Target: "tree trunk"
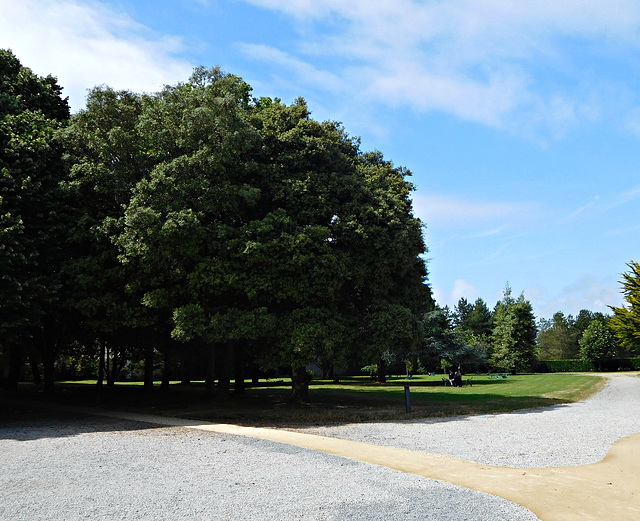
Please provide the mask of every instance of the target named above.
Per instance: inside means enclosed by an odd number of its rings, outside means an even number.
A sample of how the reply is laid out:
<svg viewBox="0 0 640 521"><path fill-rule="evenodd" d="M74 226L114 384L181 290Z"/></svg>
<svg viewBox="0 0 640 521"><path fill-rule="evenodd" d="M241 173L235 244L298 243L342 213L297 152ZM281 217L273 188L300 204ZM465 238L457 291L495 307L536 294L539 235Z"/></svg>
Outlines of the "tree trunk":
<svg viewBox="0 0 640 521"><path fill-rule="evenodd" d="M154 352L154 348L152 344L147 344L145 348L144 376L144 382L143 386L144 390L148 393L153 391L153 374Z"/></svg>
<svg viewBox="0 0 640 521"><path fill-rule="evenodd" d="M382 356L379 356L378 359L377 369L378 371L377 379L378 383L386 383L386 365Z"/></svg>
<svg viewBox="0 0 640 521"><path fill-rule="evenodd" d="M33 381L35 385L42 385L42 378L40 374L39 364L39 360L37 356L37 353L32 350L29 354L29 360L30 366L32 371Z"/></svg>
<svg viewBox="0 0 640 521"><path fill-rule="evenodd" d="M105 368L106 372L106 383L108 388L113 388L115 384L115 371L116 365L115 354L112 345L107 343L106 350Z"/></svg>
<svg viewBox="0 0 640 521"><path fill-rule="evenodd" d="M103 383L105 371L105 345L103 341L100 341L99 358L99 362L98 375L96 389L96 402L100 403L102 393Z"/></svg>
<svg viewBox="0 0 640 521"><path fill-rule="evenodd" d="M110 345L105 340L104 345L104 372L106 387L109 387L110 383L111 366L110 365Z"/></svg>
<svg viewBox="0 0 640 521"><path fill-rule="evenodd" d="M191 381L191 367L190 360L185 356L183 356L179 368L180 380L180 384L184 386L190 385Z"/></svg>
<svg viewBox="0 0 640 521"><path fill-rule="evenodd" d="M219 355L218 380L218 385L216 393L217 397L222 400L227 400L229 397L231 376L233 365L233 347L231 343L223 346Z"/></svg>
<svg viewBox="0 0 640 521"><path fill-rule="evenodd" d="M216 374L215 357L216 353L215 344L208 345L206 364L205 371L205 381L206 393L207 397L211 399L215 396L215 372Z"/></svg>
<svg viewBox="0 0 640 521"><path fill-rule="evenodd" d="M252 379L251 385L255 387L259 385L260 371L259 366L251 361L250 366L251 379Z"/></svg>
<svg viewBox="0 0 640 521"><path fill-rule="evenodd" d="M24 354L24 347L20 346L13 346L9 351L9 369L5 384L5 388L8 390L13 391L17 390L21 371Z"/></svg>
<svg viewBox="0 0 640 521"><path fill-rule="evenodd" d="M44 351L42 354L43 364L44 386L45 394L50 395L54 394L55 382L55 351L51 345L42 347Z"/></svg>
<svg viewBox="0 0 640 521"><path fill-rule="evenodd" d="M244 356L245 348L243 344L239 343L236 347L234 354L234 368L235 372L234 377L234 394L238 395L242 395L246 392L244 379L245 373L244 368L245 358Z"/></svg>
<svg viewBox="0 0 640 521"><path fill-rule="evenodd" d="M126 364L126 359L123 354L122 350L118 349L118 350L113 352L112 361L112 379L113 385L119 380L123 369Z"/></svg>
<svg viewBox="0 0 640 521"><path fill-rule="evenodd" d="M107 352L105 364L107 381L107 387L112 388L115 386L115 382L117 378L119 361L118 350L114 349L113 345L107 345L106 354Z"/></svg>
<svg viewBox="0 0 640 521"><path fill-rule="evenodd" d="M292 367L292 401L299 403L304 403L308 402L309 396L309 378L305 365L300 367Z"/></svg>
<svg viewBox="0 0 640 521"><path fill-rule="evenodd" d="M168 391L170 383L171 373L171 357L169 347L165 345L164 354L164 367L161 385L160 390L164 392Z"/></svg>

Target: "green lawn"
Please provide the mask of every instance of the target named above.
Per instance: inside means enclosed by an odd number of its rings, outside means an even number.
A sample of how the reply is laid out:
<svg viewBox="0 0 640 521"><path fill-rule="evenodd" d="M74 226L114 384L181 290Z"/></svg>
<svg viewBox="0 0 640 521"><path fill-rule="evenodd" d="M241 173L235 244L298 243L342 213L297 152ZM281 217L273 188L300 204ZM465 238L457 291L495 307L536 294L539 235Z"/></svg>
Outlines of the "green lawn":
<svg viewBox="0 0 640 521"><path fill-rule="evenodd" d="M250 425L294 426L301 424L317 424L448 416L463 414L484 414L555 405L583 400L604 385L604 378L593 375L547 374L510 375L505 379L490 379L486 375L470 376L472 385L459 388L442 385L442 376L417 376L409 380L399 377L390 379L387 384L378 384L365 377L346 378L337 383L331 381L315 380L311 383L309 403L300 405L289 403L290 389L288 379L261 380L258 387L248 387L245 396L232 396L226 401L208 400L205 395L203 382L197 382L185 387L174 381L166 393L156 388L152 394L144 393L140 382L118 383L114 389L106 389L102 396L100 406L165 414L210 421L233 422ZM56 400L89 405L95 403L95 381L59 382ZM412 409L410 415L405 412L404 385L410 385Z"/></svg>

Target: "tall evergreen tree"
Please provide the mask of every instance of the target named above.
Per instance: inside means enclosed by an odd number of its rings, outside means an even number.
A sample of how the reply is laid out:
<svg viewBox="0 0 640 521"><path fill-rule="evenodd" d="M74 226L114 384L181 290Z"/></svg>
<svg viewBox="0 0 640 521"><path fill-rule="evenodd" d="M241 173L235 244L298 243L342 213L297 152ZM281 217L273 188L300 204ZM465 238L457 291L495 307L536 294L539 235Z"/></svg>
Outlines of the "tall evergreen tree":
<svg viewBox="0 0 640 521"><path fill-rule="evenodd" d="M636 262L632 260L627 264L629 271L622 274L623 278L620 282L622 290L627 306L611 307L614 313L610 325L614 332L621 346L629 350L635 350L640 349L640 263Z"/></svg>
<svg viewBox="0 0 640 521"><path fill-rule="evenodd" d="M466 299L461 298L456 307L454 313L455 332L461 342L472 347L477 347L489 355L491 350L489 339L492 331L492 314L484 301L479 297L473 304L468 303Z"/></svg>
<svg viewBox="0 0 640 521"><path fill-rule="evenodd" d="M557 312L553 316L551 320L540 320L540 331L538 337L538 349L539 357L543 359L562 359L576 357L579 347L577 333L572 315L566 316L561 312Z"/></svg>
<svg viewBox="0 0 640 521"><path fill-rule="evenodd" d="M482 298L478 298L474 303L465 323L466 326L476 335L481 338L486 338L491 334L492 328L492 313Z"/></svg>
<svg viewBox="0 0 640 521"><path fill-rule="evenodd" d="M492 334L493 353L491 361L493 366L499 369L515 373L531 370L536 358L535 352L537 328L531 304L522 294L515 300L511 295L511 289L508 285L504 292L504 297L496 306L493 319L494 328Z"/></svg>

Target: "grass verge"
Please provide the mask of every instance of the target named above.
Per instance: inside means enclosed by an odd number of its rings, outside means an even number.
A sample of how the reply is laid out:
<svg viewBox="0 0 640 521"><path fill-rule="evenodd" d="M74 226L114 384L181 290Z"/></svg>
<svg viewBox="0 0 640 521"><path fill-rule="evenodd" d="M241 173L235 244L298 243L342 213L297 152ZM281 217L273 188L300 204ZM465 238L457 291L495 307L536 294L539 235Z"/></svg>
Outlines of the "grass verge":
<svg viewBox="0 0 640 521"><path fill-rule="evenodd" d="M295 404L290 402L290 382L286 379L260 381L259 386L247 387L245 395L233 395L224 400L207 398L203 382L196 382L184 387L175 381L165 392L157 389L147 394L138 382L119 383L112 388L103 390L99 404L96 403L95 381L59 382L53 402L166 415L215 422L225 422L256 426L294 427L306 425L319 425L369 421L387 421L431 417L486 414L559 405L583 400L603 387L606 380L598 375L550 374L511 375L505 379L491 379L484 375L471 377L471 385L458 388L443 385L441 376L418 376L411 379L394 378L385 384L378 384L366 378L348 378L337 382L316 380L311 383L309 403ZM44 399L38 388L25 383L16 396L32 399ZM405 409L405 384L410 386L412 412L408 414Z"/></svg>

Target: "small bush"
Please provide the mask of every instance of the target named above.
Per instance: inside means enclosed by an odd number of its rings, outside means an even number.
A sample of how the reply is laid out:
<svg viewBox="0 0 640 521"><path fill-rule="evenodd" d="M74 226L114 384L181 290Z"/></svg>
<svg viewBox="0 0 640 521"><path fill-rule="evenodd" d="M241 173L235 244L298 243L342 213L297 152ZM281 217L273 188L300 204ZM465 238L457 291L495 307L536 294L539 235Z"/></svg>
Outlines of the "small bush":
<svg viewBox="0 0 640 521"><path fill-rule="evenodd" d="M378 368L377 364L373 364L362 367L361 369L364 373L368 374L371 377L375 377L373 376L377 375Z"/></svg>

